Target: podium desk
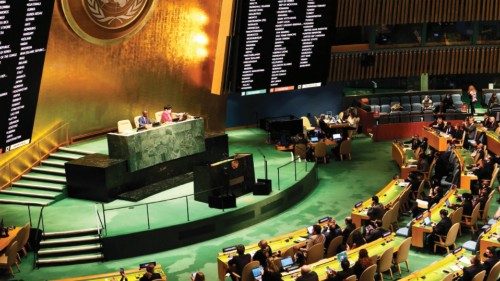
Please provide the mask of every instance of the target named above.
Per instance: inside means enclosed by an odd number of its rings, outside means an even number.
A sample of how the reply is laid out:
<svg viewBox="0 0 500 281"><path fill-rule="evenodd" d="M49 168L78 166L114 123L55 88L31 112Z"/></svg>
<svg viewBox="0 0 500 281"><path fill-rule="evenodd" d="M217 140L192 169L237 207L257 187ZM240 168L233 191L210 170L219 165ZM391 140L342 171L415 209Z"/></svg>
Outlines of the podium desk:
<svg viewBox="0 0 500 281"><path fill-rule="evenodd" d="M448 135L441 132L436 132L436 130L432 128L428 127L423 127L422 137L426 137L428 140L428 144L435 149L440 152L446 151L447 147L447 141L453 139Z"/></svg>
<svg viewBox="0 0 500 281"><path fill-rule="evenodd" d="M491 246L498 247L500 247L500 221L497 221L497 223L491 226L490 230L484 234L480 241L480 257L483 261L484 259L483 254L485 253L487 248Z"/></svg>
<svg viewBox="0 0 500 281"><path fill-rule="evenodd" d="M352 265L357 261L360 249L366 249L370 257L373 256L381 256L387 249L392 248L395 253L399 248L402 243L406 238L401 237L397 236L392 232L390 235L384 238L380 238L370 243L365 244L357 248L347 251L348 260L350 261ZM339 260L338 262L336 255L332 258L324 259L310 265L312 270L318 274L319 280L326 280L327 278L326 268L328 267L336 271L342 271ZM289 281L296 280L296 278L300 276L300 268L291 272L286 273L282 273L282 277L283 281Z"/></svg>
<svg viewBox="0 0 500 281"><path fill-rule="evenodd" d="M459 277L463 275L463 268L470 265L469 261L471 256L466 253L465 249L456 250L459 250L455 253L451 253L442 259L433 263L430 265L418 271L414 272L406 277L399 280L410 281L418 280L433 281L440 281L444 279L448 274L453 273L455 278Z"/></svg>
<svg viewBox="0 0 500 281"><path fill-rule="evenodd" d="M418 219L414 219L412 222L412 246L420 248L424 248L425 237L427 233L432 233L432 226L424 225L424 217L430 217L431 221L437 224L441 220L439 210L444 209L448 210L449 214L454 211L454 209L446 207L446 199L452 204L458 204L458 195L465 193L470 191L462 189L458 190L450 189L436 205L430 209L430 214L427 210L422 217Z"/></svg>
<svg viewBox="0 0 500 281"><path fill-rule="evenodd" d="M107 135L109 154L110 158L117 159L126 159L129 171L136 171L175 159L204 152L205 146L204 120L200 118L166 124L137 132L133 131L128 133L111 133Z"/></svg>
<svg viewBox="0 0 500 281"><path fill-rule="evenodd" d="M395 204L404 191L408 188L410 184L401 180L391 180L385 187L376 194L379 198L379 202L386 208ZM364 201L358 208L354 207L352 211L351 216L353 223L358 227L362 226L363 221L368 219L367 211L370 207L372 202L371 198Z"/></svg>

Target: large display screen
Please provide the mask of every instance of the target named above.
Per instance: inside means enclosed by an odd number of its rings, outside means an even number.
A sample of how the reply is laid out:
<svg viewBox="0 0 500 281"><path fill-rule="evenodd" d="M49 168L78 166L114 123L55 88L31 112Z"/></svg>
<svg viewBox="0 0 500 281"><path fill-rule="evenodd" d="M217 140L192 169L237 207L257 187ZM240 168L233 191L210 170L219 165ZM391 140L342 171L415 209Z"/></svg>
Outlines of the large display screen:
<svg viewBox="0 0 500 281"><path fill-rule="evenodd" d="M329 71L331 41L330 30L333 25L332 7L335 1L327 0L243 0L239 24L237 90L243 95L250 95L281 92L322 86L326 82Z"/></svg>
<svg viewBox="0 0 500 281"><path fill-rule="evenodd" d="M0 0L0 153L12 150L23 145L30 143L33 127L36 108L48 37L54 4L54 0Z"/></svg>

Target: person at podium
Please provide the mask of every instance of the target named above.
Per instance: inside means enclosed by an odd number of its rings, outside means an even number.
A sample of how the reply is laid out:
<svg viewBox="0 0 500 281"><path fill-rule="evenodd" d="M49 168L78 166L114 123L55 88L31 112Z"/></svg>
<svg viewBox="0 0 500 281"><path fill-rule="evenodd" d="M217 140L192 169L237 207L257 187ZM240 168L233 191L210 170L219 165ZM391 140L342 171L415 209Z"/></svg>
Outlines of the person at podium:
<svg viewBox="0 0 500 281"><path fill-rule="evenodd" d="M167 123L173 122L172 110L172 106L170 105L166 105L164 108L164 110L161 116L161 122L162 124Z"/></svg>
<svg viewBox="0 0 500 281"><path fill-rule="evenodd" d="M142 116L138 119L139 128L145 128L151 125L152 123L148 116L148 112L149 111L145 110L142 112Z"/></svg>

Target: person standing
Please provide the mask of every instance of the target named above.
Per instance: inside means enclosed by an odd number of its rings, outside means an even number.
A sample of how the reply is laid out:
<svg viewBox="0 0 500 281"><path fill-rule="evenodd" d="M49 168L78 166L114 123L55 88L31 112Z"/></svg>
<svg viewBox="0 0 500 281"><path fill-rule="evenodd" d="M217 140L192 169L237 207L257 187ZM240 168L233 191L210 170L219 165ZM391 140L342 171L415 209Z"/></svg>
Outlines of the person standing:
<svg viewBox="0 0 500 281"><path fill-rule="evenodd" d="M476 86L470 85L468 87L468 93L470 100L470 111L473 116L475 113L475 105L477 102L477 91L475 87Z"/></svg>

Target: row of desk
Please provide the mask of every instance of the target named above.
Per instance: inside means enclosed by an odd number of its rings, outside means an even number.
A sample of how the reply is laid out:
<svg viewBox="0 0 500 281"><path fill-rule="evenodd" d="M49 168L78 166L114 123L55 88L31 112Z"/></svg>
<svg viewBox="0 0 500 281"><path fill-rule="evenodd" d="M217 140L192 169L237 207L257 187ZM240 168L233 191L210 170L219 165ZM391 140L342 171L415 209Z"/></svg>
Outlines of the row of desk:
<svg viewBox="0 0 500 281"><path fill-rule="evenodd" d="M57 280L55 281L113 281L117 281L121 280L121 276L117 269L115 272L102 274L84 276L73 278L69 278ZM126 279L123 280L139 280L146 272L144 268L142 269L132 269L124 271ZM160 274L162 278L161 280L167 280L166 274L162 268L158 263L155 267L155 272Z"/></svg>
<svg viewBox="0 0 500 281"><path fill-rule="evenodd" d="M0 238L0 253L4 252L13 242L16 239L19 232L22 228L20 227L16 227L8 231L9 236L7 237Z"/></svg>
<svg viewBox="0 0 500 281"><path fill-rule="evenodd" d="M406 277L399 280L406 281L415 280L438 281L443 280L446 276L452 273L455 278L461 276L463 273L463 268L470 265L470 259L471 255L467 253L464 249L457 249L456 253L452 253L448 255L444 258L431 264L431 265L420 270L412 273Z"/></svg>
<svg viewBox="0 0 500 281"><path fill-rule="evenodd" d="M416 160L417 160L412 149L410 148L406 148L402 143L398 142L392 142L392 158L397 164L400 168L400 178L407 178L410 173L417 170ZM413 159L413 163L411 163Z"/></svg>

